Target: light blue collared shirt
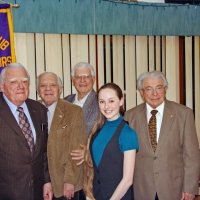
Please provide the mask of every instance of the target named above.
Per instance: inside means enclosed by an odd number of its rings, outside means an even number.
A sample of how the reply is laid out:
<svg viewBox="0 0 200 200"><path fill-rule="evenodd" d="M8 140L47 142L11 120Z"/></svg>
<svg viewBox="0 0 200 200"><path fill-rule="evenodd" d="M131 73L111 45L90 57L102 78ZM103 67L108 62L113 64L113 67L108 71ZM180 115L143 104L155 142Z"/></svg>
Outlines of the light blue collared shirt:
<svg viewBox="0 0 200 200"><path fill-rule="evenodd" d="M31 118L30 114L28 110L28 108L25 102L21 105L19 106L22 107L26 116L27 116L29 123L30 124L33 135L34 141L34 145L36 142L36 132ZM3 96L10 109L18 124L19 124L19 111L18 113L17 108L19 107L14 104L3 94Z"/></svg>

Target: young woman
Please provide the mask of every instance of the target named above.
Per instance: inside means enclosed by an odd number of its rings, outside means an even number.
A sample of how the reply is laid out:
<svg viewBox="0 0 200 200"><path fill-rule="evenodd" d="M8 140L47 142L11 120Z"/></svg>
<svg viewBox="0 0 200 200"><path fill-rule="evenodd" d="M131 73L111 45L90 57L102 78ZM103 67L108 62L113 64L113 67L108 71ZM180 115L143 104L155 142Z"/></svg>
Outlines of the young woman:
<svg viewBox="0 0 200 200"><path fill-rule="evenodd" d="M137 136L134 130L130 128L128 124L123 119L123 106L124 100L122 91L119 86L113 83L107 83L101 87L97 93L99 108L101 113L97 122L90 133L88 140L86 156L86 173L85 188L86 194L90 199L103 200L133 200L133 190L132 186L134 170L136 150L138 149L138 143Z"/></svg>

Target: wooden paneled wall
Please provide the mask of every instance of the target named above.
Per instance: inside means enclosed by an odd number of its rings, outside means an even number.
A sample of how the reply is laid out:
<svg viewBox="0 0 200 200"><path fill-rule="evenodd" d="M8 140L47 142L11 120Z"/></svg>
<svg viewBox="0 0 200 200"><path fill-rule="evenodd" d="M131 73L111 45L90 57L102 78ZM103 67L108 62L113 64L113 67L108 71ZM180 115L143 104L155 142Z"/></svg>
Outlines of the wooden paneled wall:
<svg viewBox="0 0 200 200"><path fill-rule="evenodd" d="M36 86L35 81L37 75L45 71L52 71L59 75L63 81L64 85L62 97L75 92L70 80L70 72L72 67L78 62L84 61L89 62L96 68L97 78L96 85L93 87L96 89L106 82L114 82L120 85L125 94L126 102L126 110L142 102L142 100L136 89L136 81L139 74L146 71L156 70L160 70L166 74L169 84L167 95L168 99L180 102L180 90L184 91L185 99L185 104L194 110L196 123L199 139L200 139L200 108L200 39L198 36L194 37L184 37L184 59L182 69L184 73L184 84L180 86L180 58L179 51L180 47L179 42L179 36L136 36L104 35L86 35L52 34L30 33L15 33L15 45L17 61L23 64L28 70L31 76L30 97L37 100Z"/></svg>

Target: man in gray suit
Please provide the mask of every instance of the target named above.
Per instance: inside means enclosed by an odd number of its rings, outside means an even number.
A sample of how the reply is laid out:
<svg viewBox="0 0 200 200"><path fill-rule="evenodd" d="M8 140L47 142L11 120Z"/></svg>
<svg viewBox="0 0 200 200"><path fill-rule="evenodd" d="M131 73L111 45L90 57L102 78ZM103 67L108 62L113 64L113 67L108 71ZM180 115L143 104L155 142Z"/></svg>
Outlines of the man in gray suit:
<svg viewBox="0 0 200 200"><path fill-rule="evenodd" d="M76 94L72 94L64 98L66 100L81 107L82 106L85 123L86 132L87 136L88 136L98 116L99 112L97 100L96 93L93 88L93 86L95 82L95 71L92 65L86 62L80 62L75 65L72 70L71 75L72 80L73 84L77 91L77 93ZM84 159L84 152L85 146L82 144L80 144L80 149L73 150L71 154L73 160L78 160L77 165L79 165L83 163ZM85 195L81 192L79 200L85 200Z"/></svg>
<svg viewBox="0 0 200 200"><path fill-rule="evenodd" d="M50 180L48 171L46 150L47 146L48 127L47 120L47 109L38 102L28 99L29 91L29 75L25 68L21 64L15 63L11 63L2 70L0 77L1 90L0 97L0 200L42 200L44 196L46 200L52 198L52 192L50 188Z"/></svg>
<svg viewBox="0 0 200 200"><path fill-rule="evenodd" d="M193 200L198 190L198 183L200 172L200 161L199 146L196 132L194 119L192 109L166 99L166 94L168 83L163 73L156 71L152 72L147 72L140 75L137 82L138 89L144 101L145 102L126 112L125 117L131 127L135 129L138 135L139 143L139 150L136 157L136 163L134 177L134 194L135 200ZM154 131L152 131L152 123L151 119L154 112L156 118L154 122ZM153 138L151 133L155 133L155 138Z"/></svg>
<svg viewBox="0 0 200 200"><path fill-rule="evenodd" d="M72 94L64 98L66 100L81 107L82 107L84 115L86 126L86 131L87 135L88 135L96 120L99 113L98 105L96 97L96 93L93 89L93 87L95 80L95 71L92 65L86 62L81 62L76 64L72 70L71 76L73 84L77 91L77 93L76 94Z"/></svg>

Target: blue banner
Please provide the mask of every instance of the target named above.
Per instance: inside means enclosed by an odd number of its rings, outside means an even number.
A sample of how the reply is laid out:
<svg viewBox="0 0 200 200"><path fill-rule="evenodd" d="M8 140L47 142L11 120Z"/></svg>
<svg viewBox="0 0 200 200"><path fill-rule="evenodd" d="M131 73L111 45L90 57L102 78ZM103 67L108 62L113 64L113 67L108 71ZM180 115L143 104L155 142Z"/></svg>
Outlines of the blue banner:
<svg viewBox="0 0 200 200"><path fill-rule="evenodd" d="M0 71L8 64L16 61L16 59L14 47L14 35L13 30L12 11L12 5L10 4L0 4Z"/></svg>

